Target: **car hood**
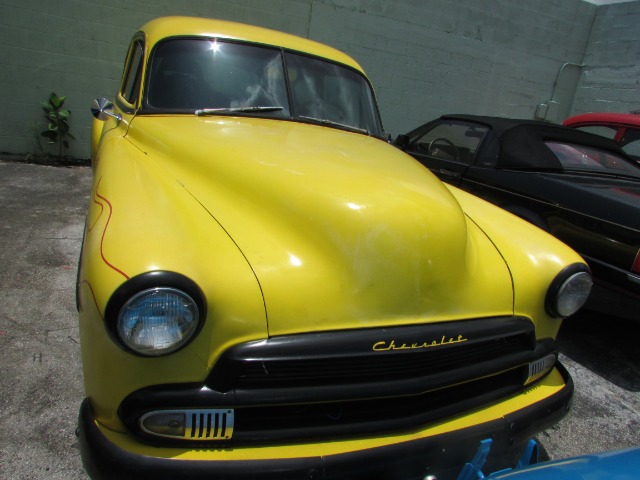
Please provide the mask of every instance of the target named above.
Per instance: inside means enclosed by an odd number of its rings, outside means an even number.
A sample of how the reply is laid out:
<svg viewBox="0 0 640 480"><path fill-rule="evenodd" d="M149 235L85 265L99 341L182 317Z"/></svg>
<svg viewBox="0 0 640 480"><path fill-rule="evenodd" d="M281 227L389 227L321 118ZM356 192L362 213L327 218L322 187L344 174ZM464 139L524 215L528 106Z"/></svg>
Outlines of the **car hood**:
<svg viewBox="0 0 640 480"><path fill-rule="evenodd" d="M497 249L467 217L446 187L414 160L380 139L329 128L280 120L228 117L140 116L132 121L126 137L149 156L161 175L169 175L179 182L229 235L250 264L263 294L270 335L276 334L455 319L510 314L514 306L510 274Z"/></svg>

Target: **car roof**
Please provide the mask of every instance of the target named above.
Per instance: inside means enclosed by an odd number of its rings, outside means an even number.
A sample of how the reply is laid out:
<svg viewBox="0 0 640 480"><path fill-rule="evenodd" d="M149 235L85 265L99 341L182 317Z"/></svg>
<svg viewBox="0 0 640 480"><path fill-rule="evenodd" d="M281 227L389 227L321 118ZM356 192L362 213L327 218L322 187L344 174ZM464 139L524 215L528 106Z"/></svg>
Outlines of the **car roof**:
<svg viewBox="0 0 640 480"><path fill-rule="evenodd" d="M148 43L152 46L163 38L172 37L202 36L246 41L250 42L293 50L328 59L351 67L364 74L363 69L356 61L346 54L329 46L301 37L265 28L234 22L196 17L173 16L157 18L146 23L139 30L144 33Z"/></svg>
<svg viewBox="0 0 640 480"><path fill-rule="evenodd" d="M500 145L500 156L497 166L505 168L527 168L561 170L562 166L559 160L544 143L548 141L583 145L607 151L623 157L628 158L618 144L612 140L601 136L546 122L524 119L515 119L499 117L467 115L443 115L441 119L457 120L478 123L491 128L498 138Z"/></svg>
<svg viewBox="0 0 640 480"><path fill-rule="evenodd" d="M624 113L594 112L592 113L588 113L576 115L568 118L563 122L563 125L574 127L580 126L593 125L626 126L635 126L640 127L640 114Z"/></svg>

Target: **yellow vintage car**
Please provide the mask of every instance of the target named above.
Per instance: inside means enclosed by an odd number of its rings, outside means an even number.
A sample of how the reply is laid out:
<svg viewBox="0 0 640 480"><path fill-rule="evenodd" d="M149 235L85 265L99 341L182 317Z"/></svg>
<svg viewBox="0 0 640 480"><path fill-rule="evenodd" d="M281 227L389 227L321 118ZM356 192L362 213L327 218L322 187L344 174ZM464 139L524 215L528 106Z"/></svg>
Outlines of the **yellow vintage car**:
<svg viewBox="0 0 640 480"><path fill-rule="evenodd" d="M445 183L387 141L370 84L359 64L341 52L303 38L241 24L197 18L173 17L151 20L133 36L116 100L97 99L93 106L92 166L94 179L86 223L77 289L86 398L81 406L78 430L84 466L92 478L223 479L419 478L457 471L475 451L480 440L491 436L495 455L505 454L566 414L574 386L560 362L554 340L563 318L572 314L586 301L591 285L590 271L575 252L534 226Z"/></svg>

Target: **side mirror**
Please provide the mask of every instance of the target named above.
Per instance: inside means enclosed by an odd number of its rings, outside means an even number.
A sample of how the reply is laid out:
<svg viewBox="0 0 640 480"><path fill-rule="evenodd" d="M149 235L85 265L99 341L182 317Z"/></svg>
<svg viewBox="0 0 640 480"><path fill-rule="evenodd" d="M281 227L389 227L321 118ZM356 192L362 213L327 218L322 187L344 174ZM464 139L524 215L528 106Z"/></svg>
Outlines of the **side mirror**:
<svg viewBox="0 0 640 480"><path fill-rule="evenodd" d="M396 138L393 143L397 148L403 149L407 147L408 146L410 142L410 138L409 136L404 134L399 134Z"/></svg>
<svg viewBox="0 0 640 480"><path fill-rule="evenodd" d="M105 98L98 98L93 101L91 107L91 111L93 116L97 119L103 121L110 117L114 118L119 123L123 118L118 114L113 113L113 103Z"/></svg>

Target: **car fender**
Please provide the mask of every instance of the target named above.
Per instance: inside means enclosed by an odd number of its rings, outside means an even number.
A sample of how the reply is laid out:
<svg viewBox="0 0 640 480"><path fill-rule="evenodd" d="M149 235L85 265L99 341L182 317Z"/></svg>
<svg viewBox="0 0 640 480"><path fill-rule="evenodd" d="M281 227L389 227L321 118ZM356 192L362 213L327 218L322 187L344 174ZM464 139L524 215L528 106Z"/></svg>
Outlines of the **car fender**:
<svg viewBox="0 0 640 480"><path fill-rule="evenodd" d="M234 342L261 339L267 337L266 316L260 287L251 268L238 248L219 224L184 188L144 154L122 137L115 137L102 144L91 195L78 283L79 315L87 397L101 400L92 404L97 417L107 427L118 430L123 428L115 413L120 402L131 391L153 384L202 381L221 353ZM190 279L202 290L206 300L207 312L202 329L194 341L182 350L165 357L151 359L140 357L126 350L112 337L106 324L115 320L106 317L106 307L113 293L124 284L144 273L156 271L174 272Z"/></svg>
<svg viewBox="0 0 640 480"><path fill-rule="evenodd" d="M449 189L458 200L469 217L491 240L504 258L512 277L514 288L514 314L528 315L537 323L536 330L538 338L554 338L561 324L560 319L553 319L545 309L545 297L547 289L557 275L569 264L585 264L584 260L573 250L559 240L528 222L503 209L458 188L448 185Z"/></svg>

